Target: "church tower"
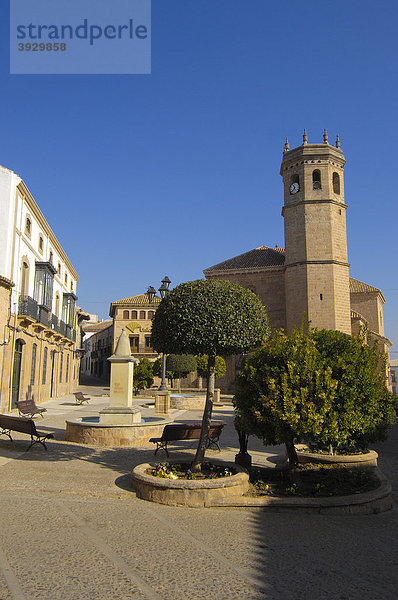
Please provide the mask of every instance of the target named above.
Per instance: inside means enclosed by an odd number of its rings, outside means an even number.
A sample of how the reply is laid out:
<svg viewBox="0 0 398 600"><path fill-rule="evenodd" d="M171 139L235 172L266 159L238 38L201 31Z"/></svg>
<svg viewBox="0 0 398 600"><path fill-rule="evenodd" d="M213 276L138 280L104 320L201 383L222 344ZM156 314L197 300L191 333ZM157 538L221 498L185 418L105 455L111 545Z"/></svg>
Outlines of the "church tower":
<svg viewBox="0 0 398 600"><path fill-rule="evenodd" d="M309 145L306 130L304 130L303 145L290 150L287 138L286 140L280 174L283 178L284 188L284 204L282 212L284 219L285 241L285 261L286 329L289 334L294 325L299 326L303 318L311 323L311 327L339 330L351 335L349 272L347 253L346 218L346 205L344 199L344 170L345 160L338 135L335 146L329 145L327 132L325 128L323 143Z"/></svg>

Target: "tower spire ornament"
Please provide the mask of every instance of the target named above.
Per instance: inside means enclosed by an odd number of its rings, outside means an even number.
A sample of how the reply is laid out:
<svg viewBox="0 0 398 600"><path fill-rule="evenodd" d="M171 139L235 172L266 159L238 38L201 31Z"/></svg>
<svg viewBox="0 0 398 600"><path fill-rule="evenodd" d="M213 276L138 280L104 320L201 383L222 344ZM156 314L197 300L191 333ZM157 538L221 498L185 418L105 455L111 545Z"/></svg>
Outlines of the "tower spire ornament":
<svg viewBox="0 0 398 600"><path fill-rule="evenodd" d="M325 127L323 137L324 143L328 143L328 135L327 130Z"/></svg>
<svg viewBox="0 0 398 600"><path fill-rule="evenodd" d="M284 146L284 153L288 151L289 151L290 147L289 142L287 136L286 139Z"/></svg>
<svg viewBox="0 0 398 600"><path fill-rule="evenodd" d="M303 140L303 144L307 144L308 142L308 137L306 128L304 128Z"/></svg>
<svg viewBox="0 0 398 600"><path fill-rule="evenodd" d="M339 138L339 134L337 134L336 143L336 148L340 148L341 146L340 140Z"/></svg>

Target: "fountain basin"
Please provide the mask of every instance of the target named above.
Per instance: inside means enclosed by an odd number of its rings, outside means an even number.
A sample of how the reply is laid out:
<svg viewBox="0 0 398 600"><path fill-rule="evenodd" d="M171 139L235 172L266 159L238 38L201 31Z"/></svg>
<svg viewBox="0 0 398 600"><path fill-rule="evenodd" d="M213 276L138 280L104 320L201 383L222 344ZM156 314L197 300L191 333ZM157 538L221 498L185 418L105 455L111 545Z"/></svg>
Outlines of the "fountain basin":
<svg viewBox="0 0 398 600"><path fill-rule="evenodd" d="M106 424L99 422L99 417L94 416L71 419L66 421L66 440L77 443L105 447L141 447L149 445L149 439L153 437L161 437L165 425L174 421L170 418L154 417L143 417L141 423L124 425Z"/></svg>

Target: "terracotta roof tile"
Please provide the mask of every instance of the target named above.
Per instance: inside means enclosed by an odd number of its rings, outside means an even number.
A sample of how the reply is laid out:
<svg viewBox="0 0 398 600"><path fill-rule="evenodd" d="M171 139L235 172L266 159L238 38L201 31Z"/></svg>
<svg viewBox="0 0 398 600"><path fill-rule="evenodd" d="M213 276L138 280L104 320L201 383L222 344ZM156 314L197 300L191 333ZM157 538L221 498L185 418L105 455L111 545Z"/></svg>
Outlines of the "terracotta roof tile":
<svg viewBox="0 0 398 600"><path fill-rule="evenodd" d="M111 303L111 306L115 305L116 306L140 306L145 305L145 306L149 305L149 300L147 294L139 294L131 297L118 300ZM155 296L152 301L152 304L160 304L161 298Z"/></svg>
<svg viewBox="0 0 398 600"><path fill-rule="evenodd" d="M360 281L350 277L350 293L364 293L375 292L379 292L381 291L377 288Z"/></svg>
<svg viewBox="0 0 398 600"><path fill-rule="evenodd" d="M266 246L261 246L252 250L217 264L204 270L205 274L214 272L250 268L258 268L278 266L283 266L285 261L285 248L270 248Z"/></svg>

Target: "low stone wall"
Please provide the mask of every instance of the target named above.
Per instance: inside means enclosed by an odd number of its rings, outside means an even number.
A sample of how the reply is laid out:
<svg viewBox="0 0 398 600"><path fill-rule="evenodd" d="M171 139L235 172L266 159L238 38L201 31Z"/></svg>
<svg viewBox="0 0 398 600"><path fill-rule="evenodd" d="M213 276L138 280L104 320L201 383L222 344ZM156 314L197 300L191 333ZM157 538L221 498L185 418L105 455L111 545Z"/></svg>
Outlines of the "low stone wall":
<svg viewBox="0 0 398 600"><path fill-rule="evenodd" d="M66 440L78 443L106 447L118 447L122 446L131 447L141 447L150 445L149 439L153 437L161 437L165 425L173 421L168 419L164 419L159 423L154 424L152 423L147 424L119 426L111 425L107 426L75 421L66 421Z"/></svg>
<svg viewBox="0 0 398 600"><path fill-rule="evenodd" d="M205 406L206 396L193 396L191 397L187 396L182 397L170 397L171 408L181 410L203 410Z"/></svg>
<svg viewBox="0 0 398 600"><path fill-rule="evenodd" d="M372 450L364 454L348 455L333 455L314 453L307 451L308 446L301 444L296 446L298 460L300 464L313 463L318 464L335 465L353 468L357 467L358 468L377 467L378 453Z"/></svg>
<svg viewBox="0 0 398 600"><path fill-rule="evenodd" d="M232 466L238 473L229 477L215 479L195 480L173 480L150 476L146 471L155 465L147 463L136 466L132 472L131 479L132 485L138 497L150 501L173 506L183 506L195 508L210 506L216 501L223 503L226 499L242 496L249 488L249 477L247 472L236 464Z"/></svg>

